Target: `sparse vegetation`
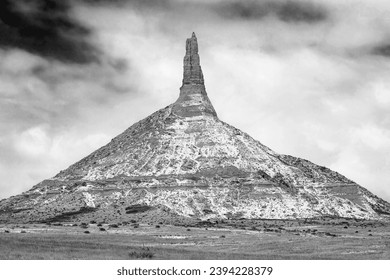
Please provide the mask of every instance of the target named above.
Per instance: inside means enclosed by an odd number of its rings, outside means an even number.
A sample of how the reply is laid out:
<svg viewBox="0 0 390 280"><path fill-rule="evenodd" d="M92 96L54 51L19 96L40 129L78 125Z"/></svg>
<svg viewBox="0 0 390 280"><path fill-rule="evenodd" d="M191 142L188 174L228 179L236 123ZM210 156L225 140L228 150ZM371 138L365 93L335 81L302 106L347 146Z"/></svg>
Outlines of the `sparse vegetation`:
<svg viewBox="0 0 390 280"><path fill-rule="evenodd" d="M131 259L149 259L153 258L155 254L151 251L149 247L143 247L139 250L130 251L129 256Z"/></svg>
<svg viewBox="0 0 390 280"><path fill-rule="evenodd" d="M119 227L118 224L110 224L109 227L112 228L118 228Z"/></svg>
<svg viewBox="0 0 390 280"><path fill-rule="evenodd" d="M216 224L214 220L191 224L186 222L178 226L167 226L157 232L157 222L141 225L134 223L127 226L121 226L121 231L107 230L109 226L99 227L90 226L91 230L82 230L78 227L65 226L45 231L51 227L43 224L27 225L7 225L0 228L0 259L130 259L233 259L390 259L390 253L387 249L386 245L390 239L390 224L386 223L382 224L365 221L349 221L349 226L346 230L340 220L331 219L314 221L309 219L305 222L303 227L297 226L300 221L292 220L239 220L229 219L222 228L222 223ZM19 234L25 226L27 232L33 228L34 234ZM363 231L355 229L368 227L379 234L371 234L367 229ZM134 226L140 226L143 230L133 230ZM187 246L191 244L198 244L202 242L203 246ZM247 234L254 226L257 230ZM216 230L206 230L214 227ZM309 235L316 235L315 239ZM53 245L57 249L52 251ZM167 246L162 244L172 244Z"/></svg>

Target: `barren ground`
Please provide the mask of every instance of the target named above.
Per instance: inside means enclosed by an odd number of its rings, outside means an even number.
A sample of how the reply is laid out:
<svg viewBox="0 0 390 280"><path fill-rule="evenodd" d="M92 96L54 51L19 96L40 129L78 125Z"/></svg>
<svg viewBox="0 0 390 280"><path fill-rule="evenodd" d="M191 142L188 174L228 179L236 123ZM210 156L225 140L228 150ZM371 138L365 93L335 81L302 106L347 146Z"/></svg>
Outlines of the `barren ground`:
<svg viewBox="0 0 390 280"><path fill-rule="evenodd" d="M167 225L130 223L125 225L119 224L112 225L91 223L85 224L65 224L58 223L50 224L0 225L0 259L390 259L390 223L366 221L324 219L319 221L257 220L253 221L241 220L213 221L190 225Z"/></svg>

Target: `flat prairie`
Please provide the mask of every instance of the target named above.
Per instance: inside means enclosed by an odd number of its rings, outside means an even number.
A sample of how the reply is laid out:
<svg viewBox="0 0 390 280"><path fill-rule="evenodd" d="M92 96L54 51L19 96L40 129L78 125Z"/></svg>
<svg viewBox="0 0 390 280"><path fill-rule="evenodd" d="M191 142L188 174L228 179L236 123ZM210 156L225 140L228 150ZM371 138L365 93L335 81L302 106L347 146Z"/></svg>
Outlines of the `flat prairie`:
<svg viewBox="0 0 390 280"><path fill-rule="evenodd" d="M228 220L201 222L189 225L141 224L136 223L116 224L81 223L73 224L62 223L46 224L6 224L0 225L0 259L186 259L348 259L390 259L390 223L386 222L324 219L320 221L294 220Z"/></svg>

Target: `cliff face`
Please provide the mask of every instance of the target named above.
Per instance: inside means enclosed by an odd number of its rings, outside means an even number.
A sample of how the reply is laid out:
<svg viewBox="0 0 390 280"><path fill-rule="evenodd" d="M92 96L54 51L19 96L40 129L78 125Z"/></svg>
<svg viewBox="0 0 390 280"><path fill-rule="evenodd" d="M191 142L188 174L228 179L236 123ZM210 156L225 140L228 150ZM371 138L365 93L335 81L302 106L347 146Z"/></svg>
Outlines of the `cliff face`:
<svg viewBox="0 0 390 280"><path fill-rule="evenodd" d="M200 64L200 58L198 52L198 45L195 33L193 33L191 38L187 39L186 44L186 53L184 58L183 75L183 82L180 91L179 99L173 104L173 113L178 116L183 117L207 116L207 115L216 117L217 115L209 99L208 99L204 83L203 73Z"/></svg>
<svg viewBox="0 0 390 280"><path fill-rule="evenodd" d="M187 39L183 81L177 101L133 125L109 143L50 179L42 182L23 194L0 202L0 222L98 219L107 221L151 218L162 221L183 218L207 219L212 218L299 218L333 216L368 219L381 219L390 215L390 205L340 174L302 159L276 153L245 133L219 120L206 92L198 51L197 39L194 33L191 38Z"/></svg>

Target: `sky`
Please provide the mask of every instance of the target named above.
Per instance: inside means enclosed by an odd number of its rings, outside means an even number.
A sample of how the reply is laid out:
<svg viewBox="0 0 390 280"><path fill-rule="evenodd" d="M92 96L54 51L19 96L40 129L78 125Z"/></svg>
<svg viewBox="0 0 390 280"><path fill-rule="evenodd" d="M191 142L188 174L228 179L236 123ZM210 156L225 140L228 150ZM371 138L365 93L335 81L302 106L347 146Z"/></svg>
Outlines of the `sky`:
<svg viewBox="0 0 390 280"><path fill-rule="evenodd" d="M301 157L338 172L390 202L390 2L386 0L247 0L46 0L0 0L0 199L26 191L44 179L50 178L106 143L137 121L174 102L178 97L181 84L185 41L194 30L197 35L206 89L220 119L248 133L254 138L279 153Z"/></svg>

